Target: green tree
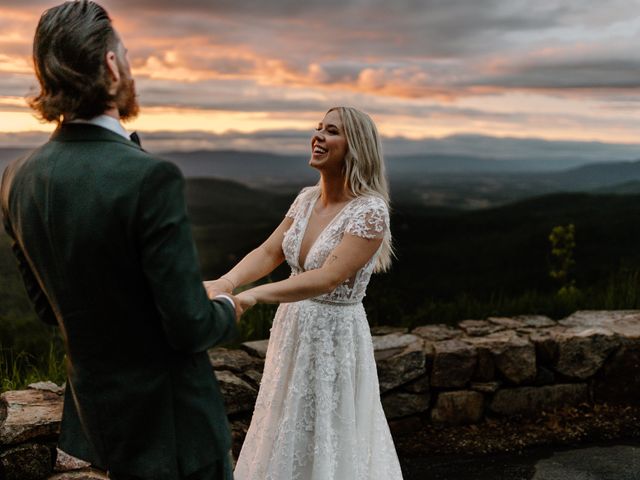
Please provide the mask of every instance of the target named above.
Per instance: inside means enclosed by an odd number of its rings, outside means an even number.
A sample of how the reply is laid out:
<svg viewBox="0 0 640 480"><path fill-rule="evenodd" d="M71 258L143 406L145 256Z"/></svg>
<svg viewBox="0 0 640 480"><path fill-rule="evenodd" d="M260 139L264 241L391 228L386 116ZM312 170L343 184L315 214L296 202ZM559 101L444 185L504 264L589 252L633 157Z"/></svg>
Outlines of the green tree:
<svg viewBox="0 0 640 480"><path fill-rule="evenodd" d="M555 226L548 237L551 244L552 265L550 272L550 276L560 284L558 295L565 298L575 298L580 294L575 284L575 280L572 275L575 263L574 254L574 250L576 245L574 224L569 224L565 226Z"/></svg>

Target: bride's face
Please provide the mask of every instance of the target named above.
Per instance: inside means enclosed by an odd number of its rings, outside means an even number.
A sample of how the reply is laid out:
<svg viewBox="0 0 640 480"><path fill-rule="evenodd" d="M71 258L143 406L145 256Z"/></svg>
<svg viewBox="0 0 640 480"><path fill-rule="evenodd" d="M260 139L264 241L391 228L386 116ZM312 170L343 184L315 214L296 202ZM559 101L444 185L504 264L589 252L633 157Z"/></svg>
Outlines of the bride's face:
<svg viewBox="0 0 640 480"><path fill-rule="evenodd" d="M318 170L342 172L345 157L348 147L341 119L338 111L330 111L325 116L316 129L311 141L311 158L308 164Z"/></svg>

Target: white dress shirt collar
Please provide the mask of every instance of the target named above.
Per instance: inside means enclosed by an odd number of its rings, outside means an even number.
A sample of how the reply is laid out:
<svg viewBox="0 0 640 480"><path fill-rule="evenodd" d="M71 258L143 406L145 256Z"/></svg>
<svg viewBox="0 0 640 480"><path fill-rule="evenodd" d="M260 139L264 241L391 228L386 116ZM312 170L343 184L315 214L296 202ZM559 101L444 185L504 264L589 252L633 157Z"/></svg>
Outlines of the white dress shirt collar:
<svg viewBox="0 0 640 480"><path fill-rule="evenodd" d="M108 115L102 114L90 119L75 119L64 123L73 123L90 124L102 127L122 136L127 139L130 139L130 135L124 128L118 119Z"/></svg>

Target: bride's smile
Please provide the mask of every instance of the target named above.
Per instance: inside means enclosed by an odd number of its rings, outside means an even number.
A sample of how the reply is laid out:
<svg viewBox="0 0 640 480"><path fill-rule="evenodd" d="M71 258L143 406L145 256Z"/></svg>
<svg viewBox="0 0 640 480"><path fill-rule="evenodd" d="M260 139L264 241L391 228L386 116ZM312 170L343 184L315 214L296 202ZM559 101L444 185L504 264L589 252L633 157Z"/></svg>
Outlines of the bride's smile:
<svg viewBox="0 0 640 480"><path fill-rule="evenodd" d="M343 130L342 121L336 111L332 111L325 115L323 120L318 126L311 139L311 156L309 165L316 169L328 171L335 170L341 173L345 155L348 149L347 141Z"/></svg>

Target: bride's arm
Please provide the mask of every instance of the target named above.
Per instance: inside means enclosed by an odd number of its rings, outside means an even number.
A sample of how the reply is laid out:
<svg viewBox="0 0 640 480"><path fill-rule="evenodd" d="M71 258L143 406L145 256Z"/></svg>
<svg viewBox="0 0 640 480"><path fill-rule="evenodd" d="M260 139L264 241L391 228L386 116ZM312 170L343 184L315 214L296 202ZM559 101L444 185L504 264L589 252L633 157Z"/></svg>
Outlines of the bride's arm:
<svg viewBox="0 0 640 480"><path fill-rule="evenodd" d="M349 234L345 234L341 242L330 254L321 268L307 271L282 281L258 286L241 293L238 297L242 303L249 306L255 302L269 303L294 302L331 292L341 284L352 277L368 262L378 249L382 242L383 238L375 238L369 239Z"/></svg>
<svg viewBox="0 0 640 480"><path fill-rule="evenodd" d="M284 261L284 254L282 250L282 241L285 233L292 225L293 219L286 216L280 224L267 239L266 241L246 255L239 263L217 280L204 282L205 286L210 295L222 291L230 292L234 289L238 287L257 280L270 273Z"/></svg>

